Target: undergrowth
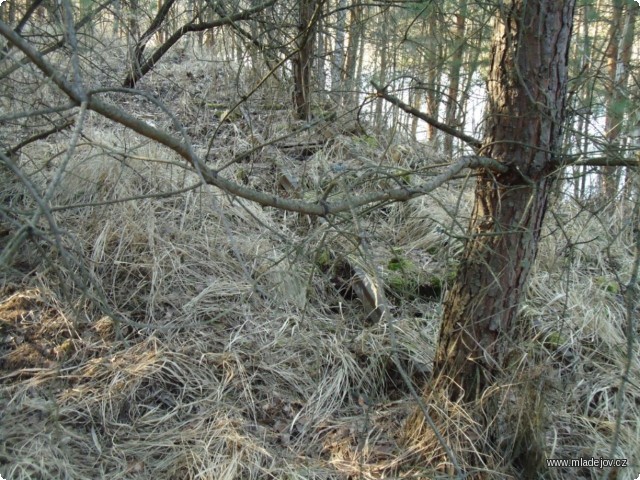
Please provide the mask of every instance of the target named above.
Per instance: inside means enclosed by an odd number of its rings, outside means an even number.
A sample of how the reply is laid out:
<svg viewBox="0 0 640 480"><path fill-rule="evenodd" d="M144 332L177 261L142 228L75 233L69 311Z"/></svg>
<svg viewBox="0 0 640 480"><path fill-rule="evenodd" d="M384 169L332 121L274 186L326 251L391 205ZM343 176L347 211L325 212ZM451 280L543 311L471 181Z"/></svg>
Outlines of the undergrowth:
<svg viewBox="0 0 640 480"><path fill-rule="evenodd" d="M57 232L41 218L20 242L11 243L37 206L23 185L10 175L2 175L2 244L16 247L4 266L0 314L0 471L6 478L314 479L450 478L453 469L441 444L428 425L411 423L417 404L400 370L407 372L415 388L424 394L447 444L481 452L487 439L469 413L429 392L429 376L437 339L443 296L454 276L472 199L472 181L461 179L427 197L327 220L266 209L199 184L199 176L166 151L129 132L117 131L102 119L90 115L79 144L51 201ZM640 365L636 355L622 397L617 395L627 357L625 305L620 290L629 277L634 252L623 213L598 215L560 198L553 204L522 313L531 325L531 342L519 346L522 361L510 374L510 383L534 389L544 400L544 411L531 412L528 405L508 405L509 395L502 397L515 422L541 422L546 440L546 458L608 457L614 431L620 429L615 457L629 459L629 468L616 471L618 479L633 479L640 471ZM398 150L342 132L339 125L331 128L331 141L312 151L293 147L321 139L301 133L259 150L221 170L229 176L273 193L337 199L389 182L389 170L403 168L403 182L420 183L442 159L421 144L405 144ZM233 91L215 89L205 65L184 62L160 64L142 87L161 90L199 148L217 169L256 144L291 132L296 126L280 111L260 110L260 104L278 105L282 100L276 93L256 98L250 124L243 115L222 124L206 105L230 102ZM68 137L64 132L24 148L20 168L39 191L44 191L59 167ZM372 322L354 290L348 264L359 265L385 286L390 309L380 322ZM598 469L553 469L548 478L600 478ZM517 473L505 469L502 458L485 459L492 478L513 478ZM160 125L169 121L140 101L130 108ZM441 289L433 296L419 294L424 282ZM199 80L176 89L176 78ZM282 184L284 172L298 185Z"/></svg>

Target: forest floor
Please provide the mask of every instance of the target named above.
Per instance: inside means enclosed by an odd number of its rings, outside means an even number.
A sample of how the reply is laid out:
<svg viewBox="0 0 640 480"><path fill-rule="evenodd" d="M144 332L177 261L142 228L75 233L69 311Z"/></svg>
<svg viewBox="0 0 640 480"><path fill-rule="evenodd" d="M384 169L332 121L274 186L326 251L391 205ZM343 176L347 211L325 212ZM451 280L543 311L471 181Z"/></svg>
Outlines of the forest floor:
<svg viewBox="0 0 640 480"><path fill-rule="evenodd" d="M452 466L434 434L411 436L403 426L418 404L402 373L407 373L416 392L427 392L444 296L453 278L472 201L474 177L460 178L422 198L327 220L265 208L199 184L199 175L168 151L91 113L85 124L80 142L52 199L61 248L34 234L20 244L11 264L3 266L0 288L0 473L5 479L313 479L452 478ZM531 341L521 346L522 367L513 372L514 383L528 381L545 400L545 411L520 413L537 416L547 438L547 458L608 458L614 435L618 437L614 458L628 459L628 468L619 469L609 478L634 479L640 474L640 364L636 349L629 359L623 290L633 259L631 234L623 208L595 211L558 194L549 209L540 250L521 315L531 323ZM294 120L276 78L234 111L235 100L246 88L231 66L195 61L187 51L159 64L138 86L161 99L175 116L173 120L144 98L115 93L104 96L146 121L171 131L179 120L200 155L229 178L261 190L295 198L333 200L402 182L419 185L448 161L424 144L370 131L351 113L319 111L312 127ZM62 132L24 148L20 166L38 188L45 189L59 169L71 132ZM429 408L450 415L444 441L484 438L473 420L434 399ZM34 201L20 183L5 174L0 181L2 202L16 211L34 211ZM599 479L603 470L588 467L550 469L549 478ZM496 458L486 460L491 478L515 478ZM17 232L13 225L1 224L0 245L5 249ZM114 71L98 75L116 75L123 59L111 51ZM621 374L630 360L631 372L621 392Z"/></svg>

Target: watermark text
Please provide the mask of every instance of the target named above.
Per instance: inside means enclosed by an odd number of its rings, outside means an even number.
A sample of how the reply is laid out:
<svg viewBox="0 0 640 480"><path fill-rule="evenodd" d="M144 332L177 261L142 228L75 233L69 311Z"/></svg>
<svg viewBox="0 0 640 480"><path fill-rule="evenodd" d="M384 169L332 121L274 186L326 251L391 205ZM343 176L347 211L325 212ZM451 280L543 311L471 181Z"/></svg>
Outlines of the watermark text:
<svg viewBox="0 0 640 480"><path fill-rule="evenodd" d="M599 457L600 458L588 457L581 457L574 459L547 459L546 461L547 467L551 468L570 467L578 468L583 467L607 468L620 467L627 467L628 461L627 459L614 459Z"/></svg>

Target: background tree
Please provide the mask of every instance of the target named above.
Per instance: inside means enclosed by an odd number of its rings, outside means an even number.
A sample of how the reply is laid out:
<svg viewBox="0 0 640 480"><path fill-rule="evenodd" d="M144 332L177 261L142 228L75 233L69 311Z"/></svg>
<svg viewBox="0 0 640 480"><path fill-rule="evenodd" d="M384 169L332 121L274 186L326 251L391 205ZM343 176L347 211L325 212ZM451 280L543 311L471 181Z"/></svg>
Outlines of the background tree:
<svg viewBox="0 0 640 480"><path fill-rule="evenodd" d="M322 2L315 0L304 0L300 2L299 11L299 22L298 26L299 32L296 40L297 50L293 62L294 88L294 102L296 115L300 119L309 121L311 118L311 77L316 23L321 10Z"/></svg>
<svg viewBox="0 0 640 480"><path fill-rule="evenodd" d="M456 23L452 45L453 52L451 56L451 69L449 73L449 82L445 105L445 123L458 129L464 124L457 119L459 101L461 101L459 94L461 79L460 80L463 59L466 48L465 45L466 38L465 33L467 17L467 3L466 0L460 3L459 10L455 15ZM453 136L446 136L443 145L445 154L449 156L453 154Z"/></svg>
<svg viewBox="0 0 640 480"><path fill-rule="evenodd" d="M629 106L627 85L629 78L629 66L633 44L635 21L639 5L635 2L628 2L614 1L610 27L608 35L608 44L605 54L607 61L608 80L606 90L608 97L605 126L607 147L610 157L615 158L620 145L621 135L624 125L624 118ZM603 192L606 198L615 198L617 194L620 180L620 169L615 167L605 167L603 178Z"/></svg>

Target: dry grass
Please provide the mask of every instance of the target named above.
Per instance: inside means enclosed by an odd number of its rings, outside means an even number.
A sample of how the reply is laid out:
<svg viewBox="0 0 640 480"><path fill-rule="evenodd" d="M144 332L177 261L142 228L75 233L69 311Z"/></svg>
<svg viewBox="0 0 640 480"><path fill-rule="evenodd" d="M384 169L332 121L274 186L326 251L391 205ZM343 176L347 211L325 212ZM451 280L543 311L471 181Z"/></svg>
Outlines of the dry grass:
<svg viewBox="0 0 640 480"><path fill-rule="evenodd" d="M353 218L350 214L327 222L270 210L232 198L210 187L197 187L181 195L56 210L64 250L77 262L62 264L60 251L37 239L20 250L14 267L31 272L30 277L5 276L0 309L0 473L10 479L62 478L253 479L315 479L450 478L452 465L429 427L409 419L416 405L392 359L396 356L421 389L430 369L437 338L441 303L409 295L394 302L391 320L371 325L357 300L337 292L334 267L349 254L384 278L389 259L400 253L423 271L443 273L452 266L466 222L472 198L464 180L428 196ZM613 285L628 278L632 256L629 237L610 233L624 224L605 222L572 205L556 205L554 212L561 222L550 219L522 314L531 320L537 339L522 347L522 368L538 364L537 374L527 379L516 367L508 381L534 390L545 400L545 412L531 412L527 403L510 405L508 393L500 397L516 422L543 422L548 458L608 457L617 415L621 411L620 437L615 457L628 459L631 467L617 472L617 479L632 479L640 472L640 364L636 355L621 403L617 403L620 374L627 359L624 306ZM79 146L51 203L55 206L89 204L183 189L198 182L198 177L159 147L91 116L84 131L87 141ZM392 151L369 141L342 135L301 163L290 151L273 146L224 171L263 189L278 190L276 165L294 172L309 195L318 195L332 182L331 198L381 184L381 172L399 164ZM181 76L204 79L166 97L196 140L195 148L206 151L206 133L219 125L203 108L218 92L204 78L203 66L182 63L158 66L154 86L167 93ZM258 135L265 141L291 129L281 114L263 113L251 124L222 124L210 160L219 167L252 145ZM471 413L432 394L428 405L448 445L472 455L483 449L486 436ZM59 156L43 167L43 161L65 148L64 136L26 148L22 168L41 189L55 174ZM551 469L549 478L599 478L597 469ZM19 186L4 182L2 198L23 198L20 211L34 208ZM493 478L513 478L499 457L482 459ZM424 153L404 146L403 157L423 158ZM408 181L416 182L432 170L425 166ZM163 126L160 114L152 120Z"/></svg>

